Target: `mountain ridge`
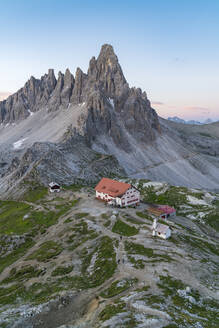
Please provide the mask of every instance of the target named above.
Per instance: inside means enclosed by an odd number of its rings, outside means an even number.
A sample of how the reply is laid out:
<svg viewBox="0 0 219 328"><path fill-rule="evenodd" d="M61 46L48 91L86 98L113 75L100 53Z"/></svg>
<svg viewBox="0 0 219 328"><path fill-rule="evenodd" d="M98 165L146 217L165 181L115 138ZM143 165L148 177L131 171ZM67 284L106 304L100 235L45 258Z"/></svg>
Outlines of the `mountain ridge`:
<svg viewBox="0 0 219 328"><path fill-rule="evenodd" d="M124 76L117 57L111 45L104 44L98 57L92 57L86 74L78 67L74 77L68 68L64 74L59 72L57 80L52 69L40 79L30 78L23 88L7 99L0 103L1 120L0 131L0 171L1 177L0 182L1 192L6 198L12 191L13 195L17 189L12 186L17 186L28 176L36 178L38 182L46 185L51 179L63 184L73 183L79 179L96 181L104 174L109 176L112 172L134 177L166 181L172 184L211 189L217 189L219 182L217 178L219 165L218 160L219 141L215 138L207 139L203 135L189 137L169 122L158 117L156 111L152 108L145 92L138 88L130 88ZM105 171L99 168L100 162L94 159L104 159ZM65 149L61 157L53 154L60 154L60 149ZM21 192L18 186L17 192ZM47 153L43 150L48 148ZM95 162L92 166L91 160ZM88 156L83 156L87 152Z"/></svg>
<svg viewBox="0 0 219 328"><path fill-rule="evenodd" d="M0 103L0 122L4 124L15 123L25 119L32 114L42 109L49 112L65 109L72 105L86 104L87 109L87 115L80 118L78 133L83 133L89 141L93 141L97 135L105 133L109 134L115 141L117 145L125 144L125 147L129 147L126 142L123 130L119 125L115 124L119 116L127 130L141 141L150 142L156 139L156 131L160 133L160 127L157 113L153 110L145 92L135 88L129 88L128 84L124 76L120 65L111 45L105 44L102 47L98 58L92 57L90 61L88 70L86 75L80 68L77 68L75 78L68 68L65 73L58 72L58 79L56 79L53 69L49 69L48 74L46 74L39 79L32 77L28 80L23 88L19 89L17 93L10 95L7 99Z"/></svg>
<svg viewBox="0 0 219 328"><path fill-rule="evenodd" d="M167 120L172 121L178 123L187 124L194 125L198 125L211 124L218 121L218 120L213 121L213 120L209 118L207 119L203 122L202 122L195 120L185 120L180 118L176 116L172 117L168 117Z"/></svg>

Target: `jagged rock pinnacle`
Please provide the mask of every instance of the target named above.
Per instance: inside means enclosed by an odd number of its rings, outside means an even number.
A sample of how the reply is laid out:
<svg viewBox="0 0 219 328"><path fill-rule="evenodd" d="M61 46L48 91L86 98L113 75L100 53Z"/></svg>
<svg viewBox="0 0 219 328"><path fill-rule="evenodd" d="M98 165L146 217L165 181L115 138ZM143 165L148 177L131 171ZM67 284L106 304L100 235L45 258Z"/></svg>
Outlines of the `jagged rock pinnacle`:
<svg viewBox="0 0 219 328"><path fill-rule="evenodd" d="M70 107L68 103L73 104L86 103L88 114L80 121L83 126L84 123L84 131L88 139L92 139L99 134L110 134L113 139L116 143L121 145L126 143L123 137L122 129L116 123L118 114L126 130L132 135L139 140L149 142L155 138L155 130L159 131L159 122L156 112L152 109L145 93L137 88L130 88L123 74L123 72L113 48L111 44L104 44L101 48L100 52L97 58L91 57L87 74L86 74L78 67L76 71L75 78L67 68L65 74L59 72L57 81L53 69L49 69L47 74L39 79L32 78L27 82L23 88L3 102L0 102L0 122L10 122L23 119L30 115L29 111L34 112L44 108L50 111L55 111Z"/></svg>

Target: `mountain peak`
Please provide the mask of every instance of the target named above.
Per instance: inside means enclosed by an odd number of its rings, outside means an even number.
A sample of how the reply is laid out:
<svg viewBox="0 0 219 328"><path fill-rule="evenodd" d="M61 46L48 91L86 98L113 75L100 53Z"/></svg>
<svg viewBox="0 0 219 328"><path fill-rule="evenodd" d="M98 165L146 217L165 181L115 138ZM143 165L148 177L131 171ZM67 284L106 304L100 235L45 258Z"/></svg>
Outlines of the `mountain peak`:
<svg viewBox="0 0 219 328"><path fill-rule="evenodd" d="M113 46L109 44L103 44L100 51L100 56L112 56L112 55L116 56L114 50Z"/></svg>
<svg viewBox="0 0 219 328"><path fill-rule="evenodd" d="M119 65L120 70L121 70L120 66L118 62L118 58L116 55L112 46L108 44L104 44L101 48L99 55L97 59L97 66L98 64L103 65L104 63L105 67L105 68L116 69Z"/></svg>
<svg viewBox="0 0 219 328"><path fill-rule="evenodd" d="M52 68L48 69L48 76L53 79L55 78L54 69L50 69Z"/></svg>
<svg viewBox="0 0 219 328"><path fill-rule="evenodd" d="M11 96L11 102L0 103L0 122L7 123L22 120L29 116L30 112L35 112L44 108L49 112L69 108L69 104L77 105L82 103L86 103L87 114L81 119L80 124L88 140L92 140L99 134L109 135L121 147L128 149L124 129L139 140L149 142L156 138L155 132L160 130L158 118L156 112L152 109L145 93L137 88L130 88L123 74L123 72L113 48L111 44L104 44L101 48L98 58L92 57L89 64L87 75L78 67L74 77L68 68L63 75L62 71L58 73L58 79L56 79L53 69L49 69L47 74L38 79L31 80L21 89L15 94ZM121 126L116 125L117 120L121 121Z"/></svg>

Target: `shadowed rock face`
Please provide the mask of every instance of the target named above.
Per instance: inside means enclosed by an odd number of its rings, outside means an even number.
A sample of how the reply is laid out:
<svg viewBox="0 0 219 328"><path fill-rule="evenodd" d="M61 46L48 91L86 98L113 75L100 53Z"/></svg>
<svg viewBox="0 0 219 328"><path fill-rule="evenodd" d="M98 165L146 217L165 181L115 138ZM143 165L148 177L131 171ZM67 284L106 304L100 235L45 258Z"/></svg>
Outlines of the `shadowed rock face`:
<svg viewBox="0 0 219 328"><path fill-rule="evenodd" d="M149 143L155 139L156 135L156 131L160 132L160 126L156 112L152 109L145 92L143 94L141 89L130 88L124 76L116 55L111 45L105 44L102 47L98 58L92 57L87 74L83 73L79 67L74 78L68 68L64 74L59 72L57 80L52 69L40 79L30 78L23 88L0 103L0 122L5 123L17 122L26 118L33 112L40 110L55 111L68 108L69 104L76 104L85 103L87 108L87 115L80 119L79 127L90 143L99 135L106 134L112 138L116 144L128 150L129 148L125 135L126 131L139 141Z"/></svg>
<svg viewBox="0 0 219 328"><path fill-rule="evenodd" d="M48 74L45 74L40 80L33 77L30 78L30 80L26 82L25 86L16 93L8 97L7 99L0 103L0 121L5 123L14 122L24 119L31 114L29 112L35 112L46 106L49 100L49 98L55 87L57 83L53 70L49 68Z"/></svg>
<svg viewBox="0 0 219 328"><path fill-rule="evenodd" d="M126 81L121 68L119 64L117 56L115 54L112 46L107 44L102 46L100 53L96 61L94 56L90 61L88 72L88 80L89 80L88 84L92 85L93 83L97 83L100 88L104 90L106 96L111 98L118 97L123 91L124 86L128 84Z"/></svg>
<svg viewBox="0 0 219 328"><path fill-rule="evenodd" d="M88 117L86 123L86 130L88 139L93 140L100 134L106 134L110 135L115 143L128 151L130 147L125 136L125 132L130 133L133 137L139 141L149 143L155 139L156 135L156 131L160 133L160 127L158 117L156 113L151 107L149 100L147 99L146 92L142 93L141 89L130 88L124 76L116 55L111 45L103 45L100 54L96 60L94 56L90 62L85 85L81 94L81 101L86 102L88 110Z"/></svg>
<svg viewBox="0 0 219 328"><path fill-rule="evenodd" d="M69 104L70 103L70 99L74 85L75 82L74 77L69 70L68 68L65 73L66 74L62 74L60 71L58 74L58 79L54 90L52 93L48 103L48 109L49 111L53 111L57 110L62 106L66 108Z"/></svg>
<svg viewBox="0 0 219 328"><path fill-rule="evenodd" d="M181 127L171 122L160 119L152 108L145 92L137 88L130 88L124 76L112 46L103 44L98 58L92 57L86 74L78 67L74 78L68 68L64 74L59 72L57 80L52 69L40 79L30 78L23 88L0 103L0 129L0 185L1 195L7 196L20 191L22 180L28 178L38 180L44 184L54 180L62 184L72 183L78 179L93 181L98 180L100 176L108 176L112 173L124 176L139 177L154 180L167 181L172 184L217 190L218 186L218 127L213 125L204 127L197 131L197 127L183 125L183 132ZM5 126L14 122L19 122L14 126Z"/></svg>

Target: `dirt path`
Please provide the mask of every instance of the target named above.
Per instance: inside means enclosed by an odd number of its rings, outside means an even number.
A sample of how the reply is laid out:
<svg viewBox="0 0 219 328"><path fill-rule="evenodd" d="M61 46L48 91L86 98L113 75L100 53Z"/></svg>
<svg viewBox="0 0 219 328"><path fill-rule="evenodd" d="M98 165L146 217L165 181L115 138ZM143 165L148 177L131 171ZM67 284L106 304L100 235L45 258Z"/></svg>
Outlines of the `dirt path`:
<svg viewBox="0 0 219 328"><path fill-rule="evenodd" d="M165 165L172 164L176 162L180 162L183 161L188 160L195 157L199 157L201 156L197 153L193 152L190 151L190 154L186 155L183 156L179 158L175 158L171 160L167 160L162 162L152 164L142 168L138 170L133 173L130 174L130 177L135 177L137 173L138 174L147 171L160 166L161 165Z"/></svg>

